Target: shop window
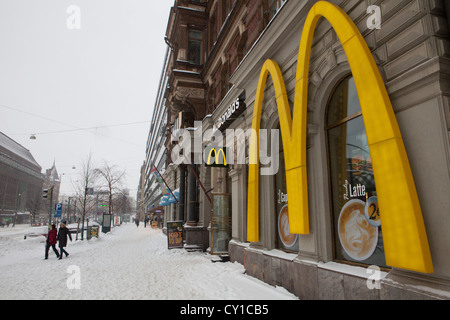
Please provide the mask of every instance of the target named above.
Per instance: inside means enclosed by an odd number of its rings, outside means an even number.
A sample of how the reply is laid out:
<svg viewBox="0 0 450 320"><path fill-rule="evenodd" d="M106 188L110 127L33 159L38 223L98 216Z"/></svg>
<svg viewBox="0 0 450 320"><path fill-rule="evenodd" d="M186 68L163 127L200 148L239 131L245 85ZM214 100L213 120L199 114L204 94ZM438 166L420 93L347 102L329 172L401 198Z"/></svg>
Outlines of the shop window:
<svg viewBox="0 0 450 320"><path fill-rule="evenodd" d="M336 260L369 265L376 265L382 267L386 266L380 217L382 213L378 209L377 195L370 153L357 92L353 77L348 77L338 85L329 101L327 119L327 129L330 181L331 185L332 221L334 237L334 252Z"/></svg>
<svg viewBox="0 0 450 320"><path fill-rule="evenodd" d="M202 37L202 32L200 31L194 30L190 30L189 32L188 47L188 61L191 63L199 65L201 64L201 59Z"/></svg>
<svg viewBox="0 0 450 320"><path fill-rule="evenodd" d="M276 242L277 249L290 252L299 252L299 244L298 235L289 233L289 228L288 205L288 200L286 180L285 165L283 145L281 134L280 133L279 144L280 148L279 157L279 169L275 177L275 192L276 226L277 241Z"/></svg>

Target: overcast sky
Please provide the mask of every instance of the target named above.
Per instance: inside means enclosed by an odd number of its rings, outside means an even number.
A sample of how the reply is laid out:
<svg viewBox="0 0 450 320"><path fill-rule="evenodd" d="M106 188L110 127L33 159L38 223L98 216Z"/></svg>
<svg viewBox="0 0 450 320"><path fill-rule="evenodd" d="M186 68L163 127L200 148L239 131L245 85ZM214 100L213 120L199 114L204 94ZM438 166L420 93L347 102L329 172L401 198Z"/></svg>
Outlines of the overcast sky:
<svg viewBox="0 0 450 320"><path fill-rule="evenodd" d="M0 0L0 131L19 143L30 151L44 172L55 163L62 180L61 193L69 194L72 190L71 180L76 181L83 161L92 153L95 164L99 166L105 161L127 170L127 184L132 196L136 195L141 165L145 158L145 147L166 48L164 37L170 9L174 0ZM99 128L89 130L67 131L81 128ZM30 134L35 134L37 139L30 141ZM134 125L115 126L130 123Z"/></svg>

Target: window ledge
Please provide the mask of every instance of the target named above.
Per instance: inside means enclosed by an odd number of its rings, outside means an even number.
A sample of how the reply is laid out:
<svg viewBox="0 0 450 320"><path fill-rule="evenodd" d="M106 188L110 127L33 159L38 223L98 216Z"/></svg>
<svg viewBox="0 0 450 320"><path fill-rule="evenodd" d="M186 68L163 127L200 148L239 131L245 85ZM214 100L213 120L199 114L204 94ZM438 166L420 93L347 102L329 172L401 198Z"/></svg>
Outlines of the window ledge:
<svg viewBox="0 0 450 320"><path fill-rule="evenodd" d="M330 262L326 263L319 263L317 268L321 269L349 275L365 279L367 279L371 276L373 276L373 272L368 272L369 268L366 268L360 267L344 264L333 262ZM388 274L387 272L381 271L380 272L380 280L384 279Z"/></svg>

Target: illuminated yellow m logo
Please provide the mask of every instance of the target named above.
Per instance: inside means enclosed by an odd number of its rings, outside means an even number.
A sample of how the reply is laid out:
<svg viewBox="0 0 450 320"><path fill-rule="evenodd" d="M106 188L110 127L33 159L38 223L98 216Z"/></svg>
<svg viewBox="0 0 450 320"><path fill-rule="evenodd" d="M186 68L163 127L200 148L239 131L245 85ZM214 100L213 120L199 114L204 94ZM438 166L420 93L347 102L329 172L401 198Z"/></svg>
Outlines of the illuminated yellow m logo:
<svg viewBox="0 0 450 320"><path fill-rule="evenodd" d="M211 166L216 165L216 166L220 165L227 166L227 162L225 152L223 148L221 148L216 151L216 149L214 148L212 148L209 153L207 162L207 166ZM214 154L214 159L215 163L211 163L211 159L213 154ZM223 161L221 164L220 159L220 154L222 154L222 157Z"/></svg>
<svg viewBox="0 0 450 320"><path fill-rule="evenodd" d="M312 8L306 20L299 49L294 108L294 114L292 118L285 86L281 71L276 62L269 60L263 66L256 94L254 107L250 156L248 195L248 242L259 242L259 134L264 92L269 73L273 80L280 121L285 157L287 192L289 196L289 223L292 234L309 234L309 217L307 183L306 143L307 131L307 100L309 65L313 38L316 26L321 17L326 18L335 30L346 53L358 93L371 154L382 223L386 261L389 266L432 274L433 268L429 246L419 201L408 159L399 127L385 86L371 53L359 31L348 15L339 7L324 1L319 1Z"/></svg>

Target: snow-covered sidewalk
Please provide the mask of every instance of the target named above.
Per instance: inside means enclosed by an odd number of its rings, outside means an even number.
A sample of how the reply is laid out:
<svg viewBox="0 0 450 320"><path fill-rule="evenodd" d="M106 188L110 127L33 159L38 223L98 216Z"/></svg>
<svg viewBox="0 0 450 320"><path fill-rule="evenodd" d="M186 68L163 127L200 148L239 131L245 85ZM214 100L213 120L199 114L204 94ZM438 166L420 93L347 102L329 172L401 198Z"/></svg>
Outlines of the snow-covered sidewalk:
<svg viewBox="0 0 450 320"><path fill-rule="evenodd" d="M293 300L298 299L283 288L275 288L244 274L244 267L237 263L212 263L207 254L187 252L183 250L167 250L167 239L160 230L153 230L142 225L138 228L132 223L115 229L107 235L101 234L99 239L69 243L68 249L69 257L58 260L50 248L49 260L44 260L44 238L35 238L23 239L24 230L18 228L0 231L0 299L30 299L61 300L78 299L99 300L103 299L120 300L241 300ZM73 289L74 280L80 278L80 289Z"/></svg>

